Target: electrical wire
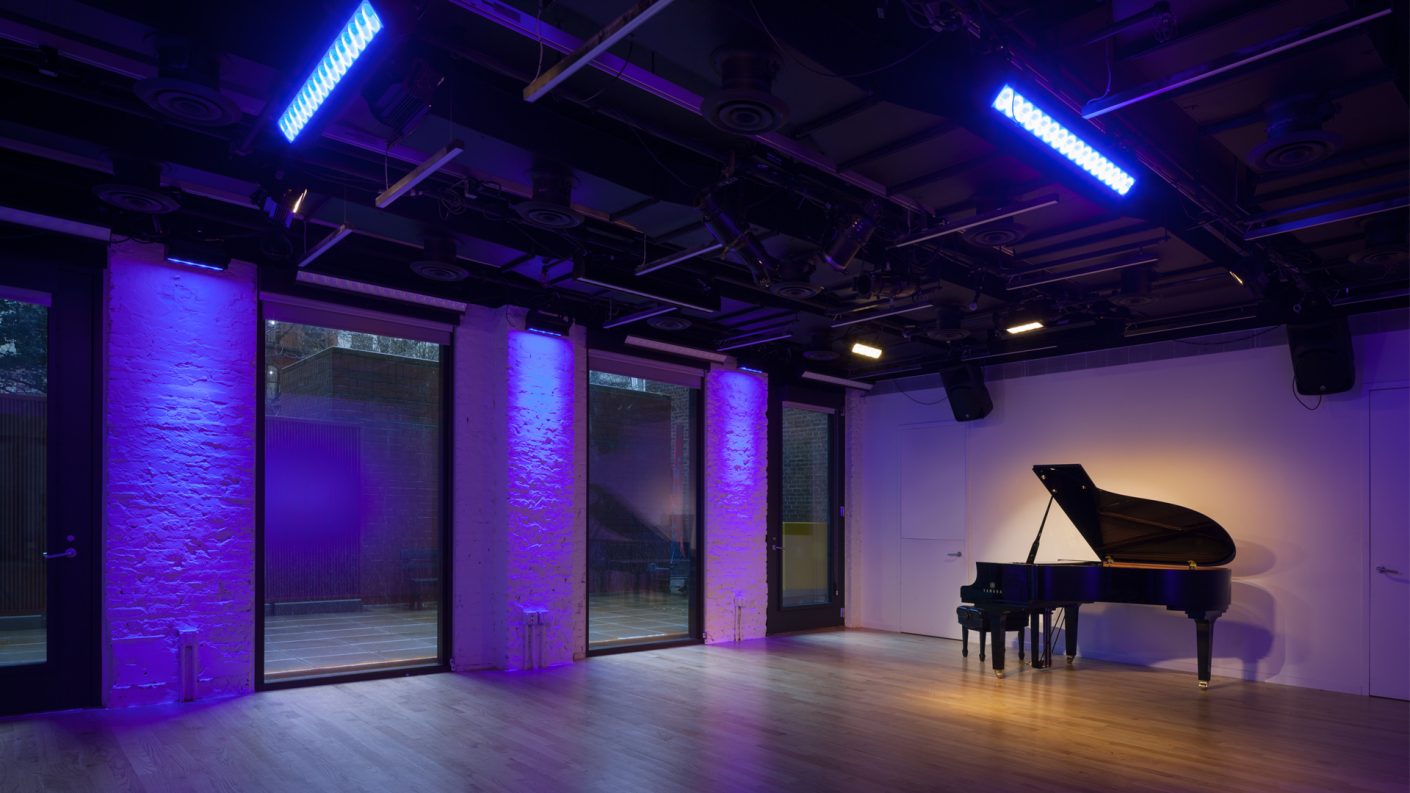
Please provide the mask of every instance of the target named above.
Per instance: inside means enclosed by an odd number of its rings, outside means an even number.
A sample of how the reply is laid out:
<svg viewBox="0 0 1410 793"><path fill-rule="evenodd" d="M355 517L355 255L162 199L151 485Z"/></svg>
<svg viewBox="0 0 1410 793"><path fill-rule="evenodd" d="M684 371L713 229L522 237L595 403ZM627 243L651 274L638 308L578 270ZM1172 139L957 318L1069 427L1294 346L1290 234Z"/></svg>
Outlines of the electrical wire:
<svg viewBox="0 0 1410 793"><path fill-rule="evenodd" d="M917 404L925 406L935 406L943 404L948 401L948 393L943 397L937 401L929 402L918 399L905 390L901 390L899 391L909 399Z"/></svg>
<svg viewBox="0 0 1410 793"><path fill-rule="evenodd" d="M695 186L681 177L674 171L662 162L649 147L637 128L633 126L628 126L644 150L657 165L680 184L693 189Z"/></svg>
<svg viewBox="0 0 1410 793"><path fill-rule="evenodd" d="M1235 339L1229 339L1214 341L1202 342L1184 339L1174 339L1175 342L1191 346L1202 347L1216 347L1244 342L1265 335L1281 327L1276 325L1259 330L1242 337Z"/></svg>
<svg viewBox="0 0 1410 793"><path fill-rule="evenodd" d="M1310 405L1302 400L1296 389L1296 376L1293 377L1292 383L1293 395L1295 400L1304 408L1309 411L1315 411L1319 409L1323 402L1323 395L1318 395L1315 403Z"/></svg>
<svg viewBox="0 0 1410 793"><path fill-rule="evenodd" d="M634 34L628 37L628 46L626 54L622 59L622 64L616 73L604 86L590 96L580 101L580 103L586 105L591 103L619 81L626 68L630 63L630 59L632 55L634 47Z"/></svg>

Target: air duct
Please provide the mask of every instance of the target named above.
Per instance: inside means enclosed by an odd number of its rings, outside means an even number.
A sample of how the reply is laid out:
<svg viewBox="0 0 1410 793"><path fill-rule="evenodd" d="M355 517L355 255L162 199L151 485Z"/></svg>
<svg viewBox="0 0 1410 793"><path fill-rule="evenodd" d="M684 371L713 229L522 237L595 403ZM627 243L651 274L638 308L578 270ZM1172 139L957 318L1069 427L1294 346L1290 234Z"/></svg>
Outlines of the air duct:
<svg viewBox="0 0 1410 793"><path fill-rule="evenodd" d="M1304 94L1270 104L1265 111L1268 118L1267 140L1253 149L1247 157L1249 164L1261 171L1283 171L1303 168L1328 158L1340 150L1342 143L1340 136L1323 130L1320 126L1334 116L1336 108L1332 103L1315 94Z"/></svg>
<svg viewBox="0 0 1410 793"><path fill-rule="evenodd" d="M557 163L545 161L536 161L531 172L533 198L514 205L513 209L526 222L537 227L551 229L563 229L575 227L582 223L584 217L571 208L571 197L574 178L571 170Z"/></svg>
<svg viewBox="0 0 1410 793"><path fill-rule="evenodd" d="M95 185L92 189L93 194L104 203L120 210L139 214L158 215L172 213L180 208L180 203L173 195L162 190L160 183L161 165L138 158L115 154L112 158L114 181Z"/></svg>
<svg viewBox="0 0 1410 793"><path fill-rule="evenodd" d="M219 90L219 66L216 54L194 44L187 36L161 34L157 40L158 76L134 83L134 91L142 101L164 116L183 123L214 127L227 126L242 118L236 104Z"/></svg>
<svg viewBox="0 0 1410 793"><path fill-rule="evenodd" d="M456 263L457 244L452 238L443 236L430 236L423 240L423 257L410 263L410 267L418 276L430 280L444 282L454 282L463 280L469 276L468 270Z"/></svg>
<svg viewBox="0 0 1410 793"><path fill-rule="evenodd" d="M778 263L769 287L770 292L777 296L799 300L805 300L817 296L822 290L823 286L812 283L811 278L815 268L808 257L791 257Z"/></svg>
<svg viewBox="0 0 1410 793"><path fill-rule="evenodd" d="M721 77L722 88L703 97L701 112L709 123L726 132L742 135L762 135L779 129L788 118L788 106L771 92L772 82L780 67L780 59L775 53L751 47L723 47L713 53L714 64Z"/></svg>
<svg viewBox="0 0 1410 793"><path fill-rule="evenodd" d="M1149 268L1144 266L1136 266L1121 271L1121 285L1119 291L1111 296L1109 300L1113 305L1128 308L1146 305L1153 302L1154 298L1151 294L1151 272Z"/></svg>
<svg viewBox="0 0 1410 793"><path fill-rule="evenodd" d="M1365 244L1364 249L1352 254L1347 259L1353 264L1358 266L1391 268L1404 264L1407 258L1407 224L1402 214L1382 214L1367 219L1363 224Z"/></svg>

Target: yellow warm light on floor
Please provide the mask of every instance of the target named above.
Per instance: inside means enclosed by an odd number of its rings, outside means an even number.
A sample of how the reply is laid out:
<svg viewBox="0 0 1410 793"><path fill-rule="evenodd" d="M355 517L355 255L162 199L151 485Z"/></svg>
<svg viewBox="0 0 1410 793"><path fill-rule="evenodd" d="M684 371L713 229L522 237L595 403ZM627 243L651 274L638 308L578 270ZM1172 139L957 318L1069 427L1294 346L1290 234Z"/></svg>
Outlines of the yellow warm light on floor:
<svg viewBox="0 0 1410 793"><path fill-rule="evenodd" d="M882 355L883 351L879 348L860 342L855 342L850 350L854 354L874 359L879 359Z"/></svg>
<svg viewBox="0 0 1410 793"><path fill-rule="evenodd" d="M1012 326L1006 329L1009 334L1018 334L1040 329L1044 327L1042 323L1037 321L1032 321L1023 324Z"/></svg>

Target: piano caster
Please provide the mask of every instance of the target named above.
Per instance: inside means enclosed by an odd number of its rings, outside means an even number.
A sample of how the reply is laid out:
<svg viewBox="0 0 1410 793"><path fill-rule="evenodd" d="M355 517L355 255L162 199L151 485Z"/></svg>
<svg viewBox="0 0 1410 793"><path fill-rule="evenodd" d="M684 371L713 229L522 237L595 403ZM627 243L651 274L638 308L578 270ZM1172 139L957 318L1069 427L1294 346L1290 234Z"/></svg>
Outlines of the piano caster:
<svg viewBox="0 0 1410 793"><path fill-rule="evenodd" d="M997 679L1004 679L1004 670L994 670L994 673Z"/></svg>
<svg viewBox="0 0 1410 793"><path fill-rule="evenodd" d="M1068 655L1066 657L1066 662L1068 665L1072 665L1076 656Z"/></svg>
<svg viewBox="0 0 1410 793"><path fill-rule="evenodd" d="M1199 681L1198 685L1201 690L1207 690L1209 686L1208 681Z"/></svg>

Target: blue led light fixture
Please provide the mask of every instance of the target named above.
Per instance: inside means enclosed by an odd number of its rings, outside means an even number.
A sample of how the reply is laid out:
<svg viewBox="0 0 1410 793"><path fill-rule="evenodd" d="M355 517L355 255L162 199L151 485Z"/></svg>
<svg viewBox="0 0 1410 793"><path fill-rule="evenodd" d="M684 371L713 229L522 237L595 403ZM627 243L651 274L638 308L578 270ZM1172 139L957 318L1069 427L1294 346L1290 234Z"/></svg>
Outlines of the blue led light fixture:
<svg viewBox="0 0 1410 793"><path fill-rule="evenodd" d="M1042 110L1009 85L1004 85L990 105L1013 122L1119 195L1125 196L1135 184L1135 178Z"/></svg>
<svg viewBox="0 0 1410 793"><path fill-rule="evenodd" d="M363 1L357 8L278 120L278 128L291 144L306 126L383 26L382 21L369 2Z"/></svg>

